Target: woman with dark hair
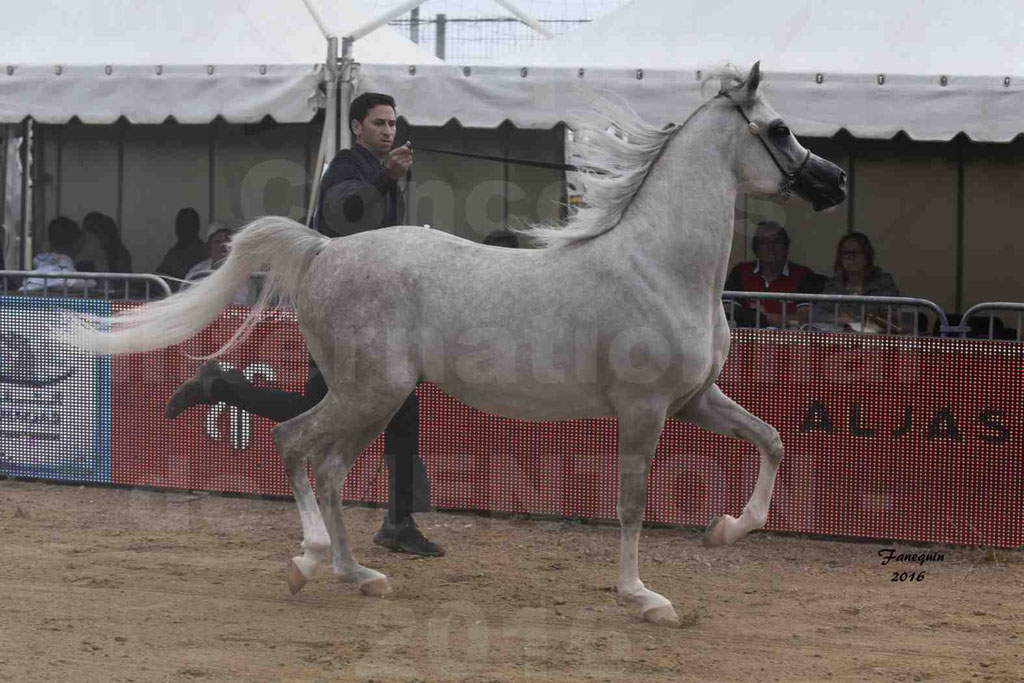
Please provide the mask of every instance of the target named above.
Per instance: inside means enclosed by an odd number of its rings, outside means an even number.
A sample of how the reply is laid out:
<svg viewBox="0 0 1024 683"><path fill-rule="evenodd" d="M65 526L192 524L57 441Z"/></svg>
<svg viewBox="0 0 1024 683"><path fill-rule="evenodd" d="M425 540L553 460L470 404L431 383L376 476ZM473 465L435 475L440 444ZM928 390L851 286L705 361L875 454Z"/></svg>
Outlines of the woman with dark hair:
<svg viewBox="0 0 1024 683"><path fill-rule="evenodd" d="M106 263L108 272L119 273L128 273L132 272L131 256L121 240L118 231L116 221L109 216L98 212L92 212L83 219L83 229L93 234L98 238Z"/></svg>
<svg viewBox="0 0 1024 683"><path fill-rule="evenodd" d="M834 273L822 290L822 294L877 296L899 296L899 291L891 275L881 270L875 263L875 251L867 235L859 232L851 232L841 238L837 246L834 264ZM889 318L895 323L899 321L899 312L894 308L890 314L889 307L883 304L840 304L837 311L836 304L822 303L814 307L814 322L833 322L838 325L858 324L868 322L884 325Z"/></svg>

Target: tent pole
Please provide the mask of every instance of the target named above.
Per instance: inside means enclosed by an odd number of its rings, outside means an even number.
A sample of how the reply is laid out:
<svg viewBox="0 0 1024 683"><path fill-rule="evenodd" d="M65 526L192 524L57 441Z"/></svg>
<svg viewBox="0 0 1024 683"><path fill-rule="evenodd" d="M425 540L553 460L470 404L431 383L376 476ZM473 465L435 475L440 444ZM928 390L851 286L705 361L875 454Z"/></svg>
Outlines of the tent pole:
<svg viewBox="0 0 1024 683"><path fill-rule="evenodd" d="M337 91L339 74L338 69L338 40L336 36L328 35L327 57L325 64L326 94L326 101L324 122L316 162L313 168L313 179L306 215L306 225L313 228L314 211L316 206L321 180L324 173L325 160L328 150L332 150L331 155L332 160L336 143L337 117Z"/></svg>
<svg viewBox="0 0 1024 683"><path fill-rule="evenodd" d="M427 0L408 0L381 15L376 19L371 21L349 34L346 38L355 41L398 18L407 12L422 5Z"/></svg>
<svg viewBox="0 0 1024 683"><path fill-rule="evenodd" d="M0 143L2 143L2 147L0 147L0 251L5 246L7 234L7 223L6 219L7 205L7 192L8 172L7 165L8 159L7 155L10 131L10 126L4 123L0 137Z"/></svg>
<svg viewBox="0 0 1024 683"><path fill-rule="evenodd" d="M342 64L342 71L339 73L338 58L338 40L336 36L331 36L328 40L328 51L326 68L328 79L326 92L325 133L327 141L325 157L332 159L338 148L337 132L338 102L339 75L343 75L344 64Z"/></svg>
<svg viewBox="0 0 1024 683"><path fill-rule="evenodd" d="M32 118L26 118L23 127L23 132L21 146L21 158L22 166L21 181L22 185L20 215L20 230L21 250L19 266L23 269L31 269L32 257L32 242L30 226L31 220L32 190L30 179L30 169L32 161L31 147L33 139Z"/></svg>
<svg viewBox="0 0 1024 683"><path fill-rule="evenodd" d="M505 9L518 19L538 33L549 39L554 37L553 33L544 27L535 19L521 10L510 0L494 0L497 4Z"/></svg>
<svg viewBox="0 0 1024 683"><path fill-rule="evenodd" d="M338 145L330 150L332 158L338 149L352 147L351 130L347 118L350 105L353 98L354 81L353 76L353 48L354 40L350 35L342 39L340 91L340 101L337 114L337 119L340 123Z"/></svg>

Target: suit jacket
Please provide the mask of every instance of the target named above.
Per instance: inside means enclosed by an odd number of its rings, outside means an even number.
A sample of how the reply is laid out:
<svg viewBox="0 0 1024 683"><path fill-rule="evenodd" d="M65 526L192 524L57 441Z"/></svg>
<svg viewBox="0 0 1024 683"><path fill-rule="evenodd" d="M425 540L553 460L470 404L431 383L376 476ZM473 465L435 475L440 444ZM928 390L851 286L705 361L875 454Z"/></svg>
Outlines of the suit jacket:
<svg viewBox="0 0 1024 683"><path fill-rule="evenodd" d="M317 204L316 230L329 237L345 236L368 230L396 225L404 212L397 182L368 149L356 143L351 149L341 150L332 161L322 181Z"/></svg>

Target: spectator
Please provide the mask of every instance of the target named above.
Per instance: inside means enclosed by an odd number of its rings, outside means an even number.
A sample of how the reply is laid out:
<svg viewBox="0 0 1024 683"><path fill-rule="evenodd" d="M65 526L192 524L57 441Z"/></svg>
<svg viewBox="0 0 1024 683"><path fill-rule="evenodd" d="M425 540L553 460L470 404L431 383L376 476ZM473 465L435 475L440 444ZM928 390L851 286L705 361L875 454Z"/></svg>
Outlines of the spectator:
<svg viewBox="0 0 1024 683"><path fill-rule="evenodd" d="M515 234L503 229L497 229L488 234L483 240L483 244L487 245L511 248L519 248L519 240Z"/></svg>
<svg viewBox="0 0 1024 683"><path fill-rule="evenodd" d="M60 216L52 220L48 227L49 251L37 254L33 260L33 271L41 273L70 273L77 272L73 258L80 241L81 235L77 224L70 218ZM84 289L95 287L95 281L76 278L65 279L61 278L29 277L24 280L21 290L26 292L47 290Z"/></svg>
<svg viewBox="0 0 1024 683"><path fill-rule="evenodd" d="M82 228L85 234L94 236L99 245L105 265L103 269L97 268L97 272L132 273L131 255L121 241L115 220L107 215L97 212L90 212L83 220Z"/></svg>
<svg viewBox="0 0 1024 683"><path fill-rule="evenodd" d="M812 288L816 275L808 267L788 261L790 239L785 229L776 221L765 221L758 224L752 243L752 250L757 258L753 261L742 262L733 267L727 278L724 289L728 291L803 293ZM746 300L743 309L736 310L736 322L742 326L757 326L758 310L762 319L772 326L779 327L783 325L783 300ZM786 322L799 319L796 307L793 302L786 302Z"/></svg>
<svg viewBox="0 0 1024 683"><path fill-rule="evenodd" d="M96 223L103 214L94 211L86 214L82 221L82 228L73 256L76 269L81 272L109 272L109 265L100 240L94 229Z"/></svg>
<svg viewBox="0 0 1024 683"><path fill-rule="evenodd" d="M223 224L215 221L208 228L209 237L206 244L208 253L208 257L196 264L189 270L184 279L193 282L203 279L220 266L227 257L232 231ZM255 303L258 295L252 277L249 286L239 289L233 300L234 305L250 306Z"/></svg>
<svg viewBox="0 0 1024 683"><path fill-rule="evenodd" d="M190 269L195 265L208 257L207 245L202 242L199 237L200 225L199 216L194 208L184 208L178 211L175 221L176 244L169 250L157 268L157 272L179 280L184 279ZM177 289L176 283L172 288Z"/></svg>
<svg viewBox="0 0 1024 683"><path fill-rule="evenodd" d="M891 275L878 268L875 263L875 251L868 237L861 232L851 232L842 237L837 246L834 264L834 274L824 287L822 294L877 296L900 296L899 291ZM884 304L838 304L838 315L836 304L822 303L814 306L814 322L827 322L839 326L873 324L884 329L890 319L895 323L899 320L899 312Z"/></svg>

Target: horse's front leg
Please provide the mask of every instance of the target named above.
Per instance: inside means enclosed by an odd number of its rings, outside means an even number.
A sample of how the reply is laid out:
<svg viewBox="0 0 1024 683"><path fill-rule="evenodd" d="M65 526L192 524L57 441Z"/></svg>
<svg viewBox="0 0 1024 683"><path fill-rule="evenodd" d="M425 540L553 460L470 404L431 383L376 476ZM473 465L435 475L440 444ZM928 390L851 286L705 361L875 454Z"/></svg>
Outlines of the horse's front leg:
<svg viewBox="0 0 1024 683"><path fill-rule="evenodd" d="M619 576L617 591L622 598L637 605L644 618L653 623L675 622L677 617L671 602L661 595L646 588L639 576L638 547L643 515L646 505L648 476L655 451L665 420L665 410L652 406L639 406L634 404L619 412L618 439L619 491L617 508L621 529Z"/></svg>
<svg viewBox="0 0 1024 683"><path fill-rule="evenodd" d="M725 514L715 517L706 529L703 541L705 548L732 544L752 531L763 528L766 522L777 474L784 452L783 445L776 429L747 411L723 393L716 385L712 384L677 413L675 417L720 434L750 441L758 448L760 455L759 473L750 499L738 518Z"/></svg>

